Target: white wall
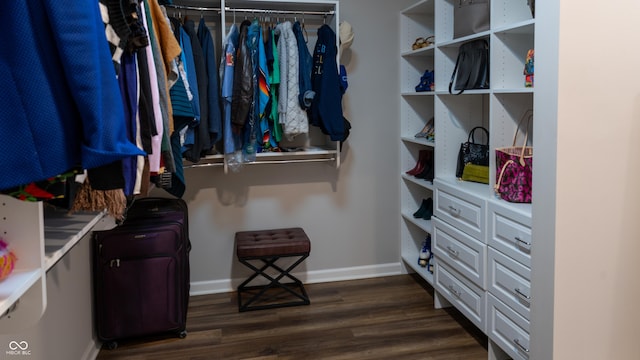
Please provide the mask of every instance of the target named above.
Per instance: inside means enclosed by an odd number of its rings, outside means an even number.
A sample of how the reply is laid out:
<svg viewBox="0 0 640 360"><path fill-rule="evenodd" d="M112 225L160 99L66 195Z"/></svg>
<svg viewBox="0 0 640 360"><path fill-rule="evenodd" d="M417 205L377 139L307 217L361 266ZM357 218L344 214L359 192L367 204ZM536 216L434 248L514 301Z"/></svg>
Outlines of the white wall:
<svg viewBox="0 0 640 360"><path fill-rule="evenodd" d="M640 48L636 45L640 36L639 18L640 4L635 0L622 0L604 3L595 1L563 0L556 4L541 1L537 12L540 22L535 26L551 25L559 31L547 39L560 45L554 55L541 49L553 50L555 46L546 46L536 39L536 80L540 71L546 91L557 91L557 155L536 151L536 162L558 167L541 176L548 183L555 182L555 198L537 198L534 208L534 242L543 241L534 248L534 258L540 255L533 267L532 343L534 359L635 359L639 357L637 339L640 329L638 258L640 251L639 223L640 219L640 162L637 143L640 132ZM555 214L555 231L551 239L539 237L547 231L535 216L555 205ZM538 68L539 55L557 65L557 69ZM558 74L555 80L549 79L547 71ZM552 285L552 292L535 292ZM550 15L554 8L559 8L559 15ZM541 264L543 258L553 262ZM544 321L537 324L538 314ZM540 268L546 265L554 270ZM542 135L552 141L552 136ZM543 109L546 104L537 104Z"/></svg>
<svg viewBox="0 0 640 360"><path fill-rule="evenodd" d="M245 167L240 173L224 175L221 168L202 168L186 169L187 191L184 198L189 204L191 238L193 246L191 257L192 292L228 291L238 284L228 280L241 278L247 274L235 258L233 240L235 231L295 226L303 227L312 241L311 255L299 269L306 272L306 281L322 281L347 277L367 276L400 271L398 236L399 232L398 123L398 38L398 13L413 1L355 0L341 0L339 17L354 26L355 38L350 50L342 56L349 75L349 87L344 98L345 115L352 124L351 134L343 150L341 167L337 170L325 164L258 165Z"/></svg>

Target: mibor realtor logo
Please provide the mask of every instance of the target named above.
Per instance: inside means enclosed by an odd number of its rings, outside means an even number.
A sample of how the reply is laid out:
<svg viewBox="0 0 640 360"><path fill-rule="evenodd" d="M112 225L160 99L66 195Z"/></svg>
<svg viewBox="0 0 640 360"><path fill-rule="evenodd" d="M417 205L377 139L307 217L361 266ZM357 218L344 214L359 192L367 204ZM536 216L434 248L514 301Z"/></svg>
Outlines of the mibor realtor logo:
<svg viewBox="0 0 640 360"><path fill-rule="evenodd" d="M31 350L29 350L29 345L27 341L21 340L23 341L17 341L13 340L9 342L8 346L9 350L6 350L6 355L17 356L31 355Z"/></svg>

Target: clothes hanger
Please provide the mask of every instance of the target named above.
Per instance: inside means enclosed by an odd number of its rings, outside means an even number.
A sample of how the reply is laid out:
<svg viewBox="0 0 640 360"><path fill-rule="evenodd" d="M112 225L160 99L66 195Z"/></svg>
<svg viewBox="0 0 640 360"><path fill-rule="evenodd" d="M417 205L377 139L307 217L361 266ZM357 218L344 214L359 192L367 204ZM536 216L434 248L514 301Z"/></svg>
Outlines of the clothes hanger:
<svg viewBox="0 0 640 360"><path fill-rule="evenodd" d="M302 22L301 27L303 32L303 36L305 40L305 43L308 44L308 34L305 25L305 14L303 11L302 16Z"/></svg>

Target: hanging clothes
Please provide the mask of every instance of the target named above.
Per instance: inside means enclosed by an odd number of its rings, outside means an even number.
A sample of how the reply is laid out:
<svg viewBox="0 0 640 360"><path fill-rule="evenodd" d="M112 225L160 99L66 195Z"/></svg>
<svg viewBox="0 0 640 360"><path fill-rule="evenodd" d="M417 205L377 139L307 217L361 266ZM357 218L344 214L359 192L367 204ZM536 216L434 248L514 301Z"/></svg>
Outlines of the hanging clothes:
<svg viewBox="0 0 640 360"><path fill-rule="evenodd" d="M316 93L310 109L311 124L320 127L325 134L329 135L332 141L341 141L345 139L345 121L342 111L342 91L340 87L340 81L336 57L337 53L336 38L335 32L328 25L324 24L318 30L318 35L313 57L312 88Z"/></svg>
<svg viewBox="0 0 640 360"><path fill-rule="evenodd" d="M126 138L123 108L118 89L113 62L105 36L98 2L89 3L72 1L32 1L9 1L4 6L0 23L0 30L7 34L0 49L0 86L4 91L0 101L0 124L6 130L0 136L0 168L12 170L0 176L0 189L13 187L61 174L79 165L86 169L93 168L134 156L146 154Z"/></svg>
<svg viewBox="0 0 640 360"><path fill-rule="evenodd" d="M223 100L223 113L224 117L223 122L224 144L223 149L224 154L231 154L236 150L233 132L232 131L232 110L231 112L232 104L233 90L236 52L239 38L239 31L236 25L232 24L227 37L224 48L224 53L220 69L222 82L221 91L221 96Z"/></svg>
<svg viewBox="0 0 640 360"><path fill-rule="evenodd" d="M265 51L267 58L267 64L269 71L270 95L270 99L268 107L268 121L270 129L270 137L271 147L277 148L282 138L282 130L278 118L278 102L280 81L280 63L277 48L277 42L275 38L275 32L273 28L269 27L267 45L266 43Z"/></svg>
<svg viewBox="0 0 640 360"><path fill-rule="evenodd" d="M292 30L291 22L287 21L277 25L276 29L279 30L278 51L280 63L280 70L281 76L279 106L279 120L283 127L284 134L289 140L300 134L304 134L308 133L308 119L307 114L301 107L299 103L299 56L297 44L295 36Z"/></svg>
<svg viewBox="0 0 640 360"><path fill-rule="evenodd" d="M160 170L162 155L162 140L164 137L164 120L166 116L162 108L167 106L166 99L161 97L161 88L165 88L159 84L164 84L164 72L159 72L157 68L159 57L154 56L154 50L158 54L157 41L153 27L149 25L151 20L148 7L145 2L141 2L142 12L142 20L150 39L150 46L145 48L147 60L148 72L151 95L151 104L153 111L153 125L155 132L151 139L151 143L152 151L148 154L149 168L150 174L157 174Z"/></svg>
<svg viewBox="0 0 640 360"><path fill-rule="evenodd" d="M262 132L260 127L260 123L268 98L268 84L266 84L266 56L264 53L264 45L261 38L262 30L256 18L250 25L247 32L247 47L251 57L252 69L252 86L254 91L251 103L248 120L244 130L244 151L245 161L255 161L255 153L260 152L260 145L258 139L262 139Z"/></svg>
<svg viewBox="0 0 640 360"><path fill-rule="evenodd" d="M220 94L217 63L215 48L212 36L205 22L204 18L200 18L197 33L204 57L207 75L207 98L209 110L208 111L209 117L208 122L209 126L208 130L212 146L222 138L222 120Z"/></svg>
<svg viewBox="0 0 640 360"><path fill-rule="evenodd" d="M232 113L231 119L233 132L236 134L241 134L247 120L254 95L253 78L253 62L247 44L247 39L248 29L251 24L249 20L244 20L240 26L238 43L236 52L237 52L235 60L233 88L232 105L231 109Z"/></svg>
<svg viewBox="0 0 640 360"><path fill-rule="evenodd" d="M194 75L193 81L196 83L189 82L193 87L197 87L197 98L200 114L198 123L187 130L193 140L191 147L183 153L184 157L188 160L194 162L198 162L202 154L210 149L212 146L209 134L209 111L208 80L206 64L203 52L195 30L195 23L191 20L186 20L183 25L183 28L190 41L190 48L194 66L190 73Z"/></svg>
<svg viewBox="0 0 640 360"><path fill-rule="evenodd" d="M308 49L301 26L300 22L296 21L293 25L293 32L295 36L298 50L299 58L299 102L301 107L306 110L310 108L312 101L315 96L315 91L312 90L311 81L311 76L313 61L313 59Z"/></svg>

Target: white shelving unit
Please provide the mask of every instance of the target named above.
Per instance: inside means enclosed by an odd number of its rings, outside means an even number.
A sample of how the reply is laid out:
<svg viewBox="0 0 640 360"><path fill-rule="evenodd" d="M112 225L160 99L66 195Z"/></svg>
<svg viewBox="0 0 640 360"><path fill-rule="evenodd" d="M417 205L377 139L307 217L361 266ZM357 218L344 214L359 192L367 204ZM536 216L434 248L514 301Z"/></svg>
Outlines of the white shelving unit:
<svg viewBox="0 0 640 360"><path fill-rule="evenodd" d="M0 333L6 334L13 333L37 323L46 309L46 272L57 262L104 217L104 213L81 213L70 215L63 211L56 211L47 207L46 211L42 202L25 202L4 195L0 197L0 236L7 242L18 258L15 269L11 275L0 283Z"/></svg>
<svg viewBox="0 0 640 360"><path fill-rule="evenodd" d="M433 151L440 139L436 136L435 142L427 141L423 138L416 138L415 134L421 131L434 114L434 91L416 92L415 88L425 71L434 69L435 45L412 50L412 45L417 38L426 38L435 34L435 9L433 1L421 1L401 12L400 25L400 92L401 111L400 118L400 151L401 185L400 193L401 201L401 256L405 265L420 275L429 283L433 285L433 274L428 271L426 267L421 267L418 263L422 243L433 230L432 220L414 219L412 214L418 210L423 200L433 196L433 183L404 173L416 166L420 150Z"/></svg>
<svg viewBox="0 0 640 360"><path fill-rule="evenodd" d="M534 89L525 87L523 71L527 51L534 47L535 23L526 1L491 0L491 25L489 30L460 38L453 38L454 10L458 0L423 0L400 12L400 120L401 208L401 254L404 262L433 285L437 305L454 305L489 337L489 359L526 359L529 342L529 307L534 298L530 292L531 204L513 204L497 198L491 186L495 183L496 165L494 153L497 147L511 146L519 122L527 110L533 109ZM449 95L448 88L460 45L474 39L486 39L490 49L490 89L467 90L461 95ZM455 176L458 153L461 143L466 141L470 130L477 126L483 126L490 131L490 185L459 181ZM433 185L426 185L403 173L415 165L419 151L427 147L433 147L435 159L435 177ZM416 265L420 245L426 233L431 233L435 262L435 275L427 274ZM411 217L411 212L417 210L422 198L433 196L435 217L425 227ZM425 69L435 70L435 92L415 93L413 89ZM435 119L435 143L427 143L412 138L433 115ZM435 35L435 45L417 50L410 50L415 38ZM534 139L533 130L529 128L530 145Z"/></svg>

